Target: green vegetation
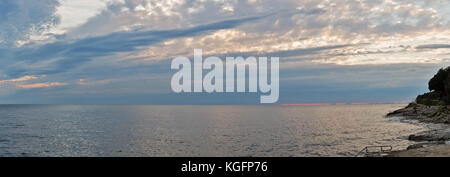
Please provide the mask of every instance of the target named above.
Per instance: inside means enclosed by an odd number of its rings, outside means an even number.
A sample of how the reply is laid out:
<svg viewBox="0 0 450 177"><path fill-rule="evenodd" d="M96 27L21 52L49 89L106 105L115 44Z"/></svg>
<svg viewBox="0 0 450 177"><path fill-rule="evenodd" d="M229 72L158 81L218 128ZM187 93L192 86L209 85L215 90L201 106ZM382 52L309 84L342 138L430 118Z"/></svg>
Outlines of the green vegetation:
<svg viewBox="0 0 450 177"><path fill-rule="evenodd" d="M419 104L429 105L430 106L445 105L449 105L450 103L450 67L448 67L444 69L441 68L428 83L428 87L430 91L430 92L420 95L416 98L416 102Z"/></svg>

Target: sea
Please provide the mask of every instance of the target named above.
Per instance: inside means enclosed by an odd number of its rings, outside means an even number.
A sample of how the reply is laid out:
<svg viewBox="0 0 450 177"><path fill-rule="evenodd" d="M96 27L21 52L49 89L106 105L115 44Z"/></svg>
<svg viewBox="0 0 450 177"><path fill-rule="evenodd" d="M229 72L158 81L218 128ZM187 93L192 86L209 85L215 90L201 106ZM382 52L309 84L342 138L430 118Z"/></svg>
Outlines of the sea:
<svg viewBox="0 0 450 177"><path fill-rule="evenodd" d="M415 143L407 140L408 135L433 128L429 125L405 120L399 117L389 118L385 117L386 113L406 106L401 104L378 104L374 105L286 106L281 105L259 106L240 106L214 105L206 106L128 105L0 105L0 156L5 157L115 157L195 157L199 156L218 157L273 157L277 156L294 157L316 156L321 157L340 156L349 157L354 156L366 146L392 146L394 150L404 149Z"/></svg>

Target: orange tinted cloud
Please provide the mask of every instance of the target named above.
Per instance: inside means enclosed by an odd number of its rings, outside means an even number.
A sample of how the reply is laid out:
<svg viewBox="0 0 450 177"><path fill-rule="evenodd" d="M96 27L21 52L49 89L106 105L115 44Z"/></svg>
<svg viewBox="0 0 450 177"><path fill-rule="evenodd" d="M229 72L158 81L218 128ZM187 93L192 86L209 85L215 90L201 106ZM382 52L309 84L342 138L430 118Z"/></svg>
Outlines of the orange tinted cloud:
<svg viewBox="0 0 450 177"><path fill-rule="evenodd" d="M37 76L30 75L32 76L25 76L18 78L6 80L0 80L0 83L11 82L22 82L35 79L39 79L38 78Z"/></svg>
<svg viewBox="0 0 450 177"><path fill-rule="evenodd" d="M49 82L45 83L41 83L27 84L22 84L16 85L20 88L28 89L37 88L51 87L56 86L60 86L67 85L66 83L54 82Z"/></svg>

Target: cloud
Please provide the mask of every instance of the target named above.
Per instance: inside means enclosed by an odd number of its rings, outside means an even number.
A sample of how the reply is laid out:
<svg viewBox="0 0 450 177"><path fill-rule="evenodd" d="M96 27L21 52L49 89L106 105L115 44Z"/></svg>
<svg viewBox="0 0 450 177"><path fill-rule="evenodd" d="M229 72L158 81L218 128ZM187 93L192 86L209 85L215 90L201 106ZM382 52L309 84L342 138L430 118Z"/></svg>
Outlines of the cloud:
<svg viewBox="0 0 450 177"><path fill-rule="evenodd" d="M218 30L232 28L243 24L249 22L258 20L267 16L258 16L238 19L228 20L202 25L184 29L165 30L153 31L136 31L118 32L102 36L91 37L72 42L56 42L35 47L27 48L22 48L13 52L12 57L14 59L13 64L20 62L25 62L21 67L5 67L6 74L11 77L19 77L25 75L30 75L53 74L63 72L71 69L79 65L97 57L102 57L112 55L121 52L131 52L137 50L141 47L147 46L159 43L170 39L200 35L209 33Z"/></svg>
<svg viewBox="0 0 450 177"><path fill-rule="evenodd" d="M36 0L32 2L25 0L2 0L0 3L0 42L0 47L13 47L19 43L16 43L22 40L26 40L34 33L39 33L44 31L54 25L58 23L59 19L58 17L54 15L56 8L60 3L56 0Z"/></svg>
<svg viewBox="0 0 450 177"><path fill-rule="evenodd" d="M25 84L18 84L17 87L25 89L29 89L40 88L50 87L61 86L68 85L67 83L53 82L47 82L45 83L41 83Z"/></svg>
<svg viewBox="0 0 450 177"><path fill-rule="evenodd" d="M450 48L450 44L428 44L426 45L420 45L415 48L417 49L446 49Z"/></svg>
<svg viewBox="0 0 450 177"><path fill-rule="evenodd" d="M450 34L447 11L444 7L450 7L449 3L440 1L411 1L407 0L389 1L349 1L345 0L335 1L281 1L275 4L270 1L261 0L253 2L244 1L236 3L232 2L233 8L233 13L226 13L220 10L220 3L203 4L200 0L179 5L183 7L192 7L193 3L198 7L195 13L184 12L189 8L180 9L174 8L179 15L170 16L157 14L139 16L143 18L138 23L146 24L148 23L160 25L142 25L141 28L164 28L168 25L192 24L201 21L206 21L216 18L222 18L236 15L244 12L255 13L262 9L271 12L279 12L274 15L254 23L226 30L221 30L210 34L178 39L166 44L148 46L146 50L136 54L135 58L141 58L143 62L158 59L167 59L176 55L190 53L194 47L204 49L205 53L211 54L240 53L244 52L267 53L282 51L298 50L323 46L369 44L335 50L329 54L317 53L308 58L319 59L324 63L331 63L342 65L384 64L403 63L437 63L446 60L445 52L439 53L430 53L416 50L412 46L428 44L432 41L437 42L450 40ZM116 20L129 17L119 13L109 16L124 25L122 20ZM208 11L201 10L203 6L209 6ZM96 25L100 25L101 21L94 20ZM140 1L143 6L149 1Z"/></svg>
<svg viewBox="0 0 450 177"><path fill-rule="evenodd" d="M31 2L24 0L1 0L0 8L0 79L14 86L21 83L22 87L35 88L47 86L52 89L18 89L17 95L9 94L13 100L19 97L38 95L44 100L49 95L60 96L60 100L67 96L74 100L84 93L100 94L99 98L107 100L117 94L123 98L135 94L135 98L144 102L149 97L155 98L155 103L166 97L160 93L170 93L167 82L170 78L170 59L178 55L191 56L194 48L202 48L205 56L215 55L220 56L257 55L280 56L281 60L282 85L281 100L302 100L313 102L323 99L338 99L339 95L353 99L364 99L364 95L378 96L413 95L422 90L416 83L423 81L437 69L450 62L448 42L450 38L450 1L429 0L372 0L360 1L346 0L328 1L306 0L283 0L275 2L271 0L228 1L224 0L205 1L201 0L87 0L73 1L39 0ZM52 87L51 83L68 83L69 87ZM174 96L167 96L173 99L184 99Z"/></svg>
<svg viewBox="0 0 450 177"><path fill-rule="evenodd" d="M0 80L0 84L11 82L22 82L32 80L40 78L36 76L23 76L23 77L12 79L4 80Z"/></svg>

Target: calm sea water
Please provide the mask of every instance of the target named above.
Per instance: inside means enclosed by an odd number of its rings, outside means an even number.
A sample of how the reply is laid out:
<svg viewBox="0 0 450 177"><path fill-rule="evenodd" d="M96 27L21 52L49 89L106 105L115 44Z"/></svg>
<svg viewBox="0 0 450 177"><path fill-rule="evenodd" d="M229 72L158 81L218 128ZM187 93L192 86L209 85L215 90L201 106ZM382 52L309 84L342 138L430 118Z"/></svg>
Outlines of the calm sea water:
<svg viewBox="0 0 450 177"><path fill-rule="evenodd" d="M367 145L391 145L396 149L402 149L413 143L405 139L407 135L428 129L424 125L399 121L399 118L385 118L384 115L390 111L403 107L405 105L353 105L331 106L175 106L97 105L0 105L0 156L352 156Z"/></svg>

